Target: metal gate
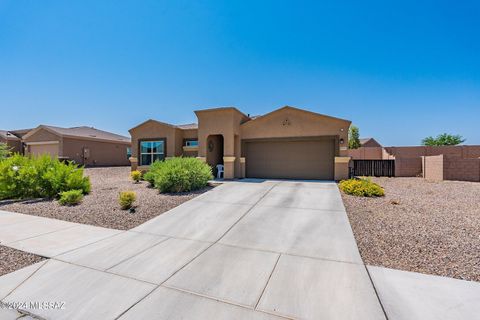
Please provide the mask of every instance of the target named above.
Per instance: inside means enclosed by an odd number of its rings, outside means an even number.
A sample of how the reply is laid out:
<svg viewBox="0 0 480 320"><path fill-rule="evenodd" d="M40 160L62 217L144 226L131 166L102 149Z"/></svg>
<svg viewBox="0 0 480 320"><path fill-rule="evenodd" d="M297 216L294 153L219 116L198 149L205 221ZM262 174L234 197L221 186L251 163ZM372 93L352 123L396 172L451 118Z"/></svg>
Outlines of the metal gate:
<svg viewBox="0 0 480 320"><path fill-rule="evenodd" d="M374 176L379 177L383 176L388 177L395 177L395 160L353 160L354 164L353 169L353 176Z"/></svg>

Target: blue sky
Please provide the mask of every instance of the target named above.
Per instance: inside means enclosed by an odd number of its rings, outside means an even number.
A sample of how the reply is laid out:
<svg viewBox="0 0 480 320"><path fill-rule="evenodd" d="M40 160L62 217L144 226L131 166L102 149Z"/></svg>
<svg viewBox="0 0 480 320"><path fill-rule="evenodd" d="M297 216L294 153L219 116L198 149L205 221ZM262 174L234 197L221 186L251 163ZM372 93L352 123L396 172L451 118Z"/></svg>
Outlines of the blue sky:
<svg viewBox="0 0 480 320"><path fill-rule="evenodd" d="M360 129L362 136L373 136L385 145L417 145L424 136L446 132L463 135L469 144L480 144L479 122L480 112L480 7L479 1L265 1L85 1L46 1L0 0L0 129L29 128L41 124L64 126L89 125L127 135L128 129L149 118L174 123L188 123L196 120L193 110L221 106L235 106L247 114L263 114L286 104L352 120Z"/></svg>

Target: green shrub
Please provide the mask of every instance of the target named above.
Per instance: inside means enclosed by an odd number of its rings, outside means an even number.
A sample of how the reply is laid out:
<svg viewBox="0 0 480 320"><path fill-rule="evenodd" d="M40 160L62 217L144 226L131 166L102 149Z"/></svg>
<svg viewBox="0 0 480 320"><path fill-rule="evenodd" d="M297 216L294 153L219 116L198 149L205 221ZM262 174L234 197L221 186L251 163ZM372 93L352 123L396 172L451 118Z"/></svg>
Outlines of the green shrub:
<svg viewBox="0 0 480 320"><path fill-rule="evenodd" d="M150 166L149 171L143 174L143 178L144 180L149 182L151 186L154 186L155 182L155 176L158 171L161 170L161 167L164 162L162 161L156 160L158 161L154 161Z"/></svg>
<svg viewBox="0 0 480 320"><path fill-rule="evenodd" d="M119 202L122 209L125 210L130 209L135 201L136 201L136 193L132 191L123 191L125 192L120 192L119 197Z"/></svg>
<svg viewBox="0 0 480 320"><path fill-rule="evenodd" d="M65 163L61 162L57 159L53 159L46 155L38 157L28 157L17 154L14 155L4 160L0 161L0 199L48 198L58 197L61 192L73 190L80 190L85 194L89 193L91 188L89 178L83 176L83 169L72 163Z"/></svg>
<svg viewBox="0 0 480 320"><path fill-rule="evenodd" d="M349 180L344 180L339 183L339 188L345 193L350 195L366 197L379 197L384 196L384 189L377 184L370 181L370 179L347 179Z"/></svg>
<svg viewBox="0 0 480 320"><path fill-rule="evenodd" d="M165 192L176 193L197 190L207 186L209 180L213 178L211 167L198 159L190 157L176 157L161 162L159 161L154 163L147 174L145 174L145 179L148 181L153 181L153 186L161 191L159 192Z"/></svg>
<svg viewBox="0 0 480 320"><path fill-rule="evenodd" d="M130 173L131 179L136 183L137 183L141 180L142 176L142 173L140 171L136 170Z"/></svg>
<svg viewBox="0 0 480 320"><path fill-rule="evenodd" d="M81 190L71 190L69 191L65 191L60 193L59 203L62 205L76 205L80 203L82 201L83 197L83 191Z"/></svg>
<svg viewBox="0 0 480 320"><path fill-rule="evenodd" d="M83 176L83 168L80 168L76 165L70 162L64 163L57 160L53 160L43 176L43 180L45 181L45 190L47 190L50 197L53 197L63 191L76 190L81 190L83 194L88 194L91 190L89 178Z"/></svg>
<svg viewBox="0 0 480 320"><path fill-rule="evenodd" d="M11 150L10 149L6 143L0 143L0 160L2 160L6 158L11 154Z"/></svg>

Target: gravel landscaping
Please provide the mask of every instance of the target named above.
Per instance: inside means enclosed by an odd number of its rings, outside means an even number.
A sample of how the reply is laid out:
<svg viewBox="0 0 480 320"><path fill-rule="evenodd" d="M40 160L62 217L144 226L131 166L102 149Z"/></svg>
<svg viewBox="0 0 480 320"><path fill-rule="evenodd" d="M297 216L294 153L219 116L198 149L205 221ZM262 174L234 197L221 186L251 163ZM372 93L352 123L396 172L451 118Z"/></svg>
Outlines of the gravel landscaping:
<svg viewBox="0 0 480 320"><path fill-rule="evenodd" d="M30 265L41 261L45 259L45 258L29 253L21 251L11 248L3 246L0 246L0 276L20 269Z"/></svg>
<svg viewBox="0 0 480 320"><path fill-rule="evenodd" d="M105 168L85 168L85 174L91 177L92 192L84 198L81 204L74 206L62 206L56 201L43 199L22 201L0 201L0 210L10 211L63 220L115 229L126 230L130 229L197 196L211 188L206 188L202 190L177 194L161 194L155 189L149 187L147 182L133 183L129 176L131 167L109 167ZM137 196L135 213L129 213L129 211L121 210L118 201L119 191L135 191Z"/></svg>
<svg viewBox="0 0 480 320"><path fill-rule="evenodd" d="M432 182L419 178L372 178L373 182L380 184L385 190L385 198L362 198L342 194L349 218L363 259L366 264L450 277L467 280L480 281L480 183L447 181L439 182Z"/></svg>

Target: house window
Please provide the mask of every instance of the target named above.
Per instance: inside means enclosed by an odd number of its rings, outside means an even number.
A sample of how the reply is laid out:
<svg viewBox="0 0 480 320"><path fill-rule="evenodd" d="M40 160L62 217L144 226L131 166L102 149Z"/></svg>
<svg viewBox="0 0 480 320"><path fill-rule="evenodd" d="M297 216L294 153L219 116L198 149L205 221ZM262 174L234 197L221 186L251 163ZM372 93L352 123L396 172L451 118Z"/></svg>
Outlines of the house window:
<svg viewBox="0 0 480 320"><path fill-rule="evenodd" d="M189 147L198 146L198 140L194 139L188 139L190 140L185 140L185 146Z"/></svg>
<svg viewBox="0 0 480 320"><path fill-rule="evenodd" d="M163 160L165 157L164 151L165 149L165 140L160 140L158 141L140 141L140 165L148 165L152 164L155 160Z"/></svg>
<svg viewBox="0 0 480 320"><path fill-rule="evenodd" d="M129 147L127 147L127 159L131 159L130 158L132 155L131 148Z"/></svg>

